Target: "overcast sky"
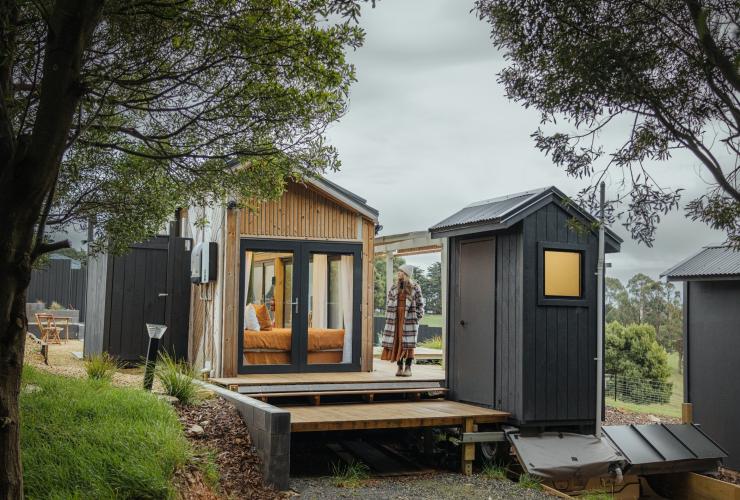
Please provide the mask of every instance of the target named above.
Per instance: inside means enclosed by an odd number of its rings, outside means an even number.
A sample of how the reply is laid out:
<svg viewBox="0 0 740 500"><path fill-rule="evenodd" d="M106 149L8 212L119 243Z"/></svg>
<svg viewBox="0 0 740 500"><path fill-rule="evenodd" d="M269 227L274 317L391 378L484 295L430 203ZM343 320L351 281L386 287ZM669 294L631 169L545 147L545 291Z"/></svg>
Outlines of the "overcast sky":
<svg viewBox="0 0 740 500"><path fill-rule="evenodd" d="M575 195L587 182L569 178L534 147L530 134L539 126L539 114L507 100L496 76L506 63L490 42L488 25L469 12L473 2L458 0L381 0L375 9L363 9L361 24L366 31L366 45L349 56L356 67L358 80L352 88L348 115L329 129L328 138L339 150L343 165L340 172L327 174L330 179L366 198L371 206L379 209L383 235L426 229L462 207L476 201L555 184L568 195ZM608 273L623 280L640 271L654 277L708 243L722 242L723 234L686 219L682 211L670 215L661 223L653 249L633 243L622 226L612 227L625 241L620 254L607 256L613 266ZM684 202L706 189L706 179L693 156L681 154L651 170L662 186L687 188ZM627 137L624 122L606 131L601 138L607 146ZM426 266L432 257L412 262Z"/></svg>

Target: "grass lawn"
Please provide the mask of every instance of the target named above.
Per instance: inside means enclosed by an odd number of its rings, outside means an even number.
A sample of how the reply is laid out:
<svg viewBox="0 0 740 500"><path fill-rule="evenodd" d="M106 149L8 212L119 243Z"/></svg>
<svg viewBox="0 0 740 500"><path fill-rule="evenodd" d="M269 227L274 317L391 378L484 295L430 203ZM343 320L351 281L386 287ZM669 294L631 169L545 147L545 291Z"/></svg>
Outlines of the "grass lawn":
<svg viewBox="0 0 740 500"><path fill-rule="evenodd" d="M420 322L420 324L425 325L432 327L442 327L442 315L433 314L429 314L424 316Z"/></svg>
<svg viewBox="0 0 740 500"><path fill-rule="evenodd" d="M679 359L677 353L673 352L668 354L668 362L671 369L671 375L669 380L673 383L671 397L669 403L665 404L652 404L642 405L618 400L616 401L607 394L605 394L607 405L613 407L641 413L647 413L677 418L681 418L681 406L683 402L683 373L679 371Z"/></svg>
<svg viewBox="0 0 740 500"><path fill-rule="evenodd" d="M69 378L48 374L26 366L23 373L23 387L21 395L21 445L26 498L173 498L176 493L172 484L173 472L187 462L191 455L191 448L186 440L174 409L151 394L138 389L116 388L105 382Z"/></svg>

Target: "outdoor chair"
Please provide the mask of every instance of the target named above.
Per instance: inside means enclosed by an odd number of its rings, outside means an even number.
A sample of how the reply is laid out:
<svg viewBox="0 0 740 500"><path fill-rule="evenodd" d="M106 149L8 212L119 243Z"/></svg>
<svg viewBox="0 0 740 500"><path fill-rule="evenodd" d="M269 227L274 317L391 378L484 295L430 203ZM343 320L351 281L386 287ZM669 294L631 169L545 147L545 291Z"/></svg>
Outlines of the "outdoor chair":
<svg viewBox="0 0 740 500"><path fill-rule="evenodd" d="M37 323L41 334L40 341L50 344L61 344L60 331L61 333L62 327L57 326L54 316L50 314L37 313L36 315Z"/></svg>

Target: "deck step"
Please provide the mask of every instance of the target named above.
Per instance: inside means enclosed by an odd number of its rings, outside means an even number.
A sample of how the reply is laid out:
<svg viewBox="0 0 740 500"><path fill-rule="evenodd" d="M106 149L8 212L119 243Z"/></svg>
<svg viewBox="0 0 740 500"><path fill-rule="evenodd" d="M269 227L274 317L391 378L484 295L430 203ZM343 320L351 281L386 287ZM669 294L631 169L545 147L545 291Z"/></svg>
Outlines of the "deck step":
<svg viewBox="0 0 740 500"><path fill-rule="evenodd" d="M360 396L369 401L373 401L376 395L406 395L414 397L418 399L424 394L442 396L446 394L449 389L443 388L408 388L406 389L382 389L370 390L364 389L317 391L274 392L249 394L250 397L264 401L273 398L310 398L314 404L320 404L321 397L342 396Z"/></svg>
<svg viewBox="0 0 740 500"><path fill-rule="evenodd" d="M275 393L304 392L356 391L373 391L397 389L409 391L412 390L420 391L421 390L426 391L444 389L444 381L398 381L396 382L362 382L328 383L282 384L229 385L228 388L232 390L236 390L240 393L246 395Z"/></svg>

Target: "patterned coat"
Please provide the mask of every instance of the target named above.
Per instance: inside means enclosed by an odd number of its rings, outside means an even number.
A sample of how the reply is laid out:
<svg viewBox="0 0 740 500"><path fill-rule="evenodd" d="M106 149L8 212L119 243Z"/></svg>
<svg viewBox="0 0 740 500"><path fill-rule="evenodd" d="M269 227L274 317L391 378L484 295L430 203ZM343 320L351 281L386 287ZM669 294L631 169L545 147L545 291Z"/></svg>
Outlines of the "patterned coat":
<svg viewBox="0 0 740 500"><path fill-rule="evenodd" d="M403 331L402 344L402 349L416 348L419 323L424 314L424 301L420 286L415 283L411 293L407 295L405 303L405 318ZM381 343L383 347L392 348L396 332L396 324L398 300L399 291L397 282L392 287L388 294L386 308L386 320Z"/></svg>

